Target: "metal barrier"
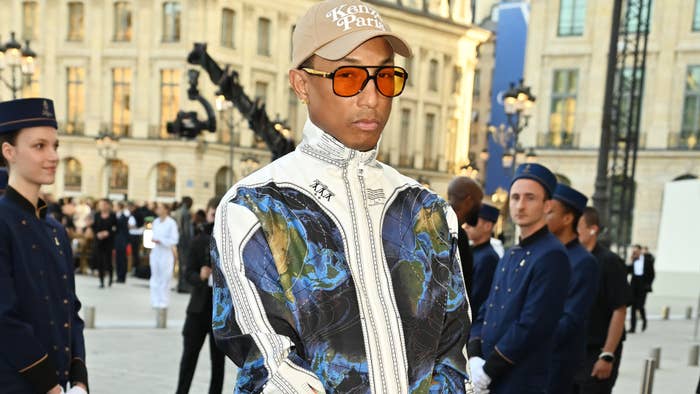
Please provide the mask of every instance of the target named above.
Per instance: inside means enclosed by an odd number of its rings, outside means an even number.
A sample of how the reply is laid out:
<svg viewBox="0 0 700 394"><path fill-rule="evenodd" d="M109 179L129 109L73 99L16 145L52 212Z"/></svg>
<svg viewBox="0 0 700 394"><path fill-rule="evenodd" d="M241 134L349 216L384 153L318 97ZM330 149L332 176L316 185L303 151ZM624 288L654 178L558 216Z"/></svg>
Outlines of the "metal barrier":
<svg viewBox="0 0 700 394"><path fill-rule="evenodd" d="M670 315L670 306L664 306L662 310L662 319L664 320L668 320Z"/></svg>
<svg viewBox="0 0 700 394"><path fill-rule="evenodd" d="M696 314L694 332L694 340L698 341L698 330L700 322L700 294L698 297L698 305L696 309Z"/></svg>
<svg viewBox="0 0 700 394"><path fill-rule="evenodd" d="M661 348L659 347L654 347L650 349L648 357L654 360L655 362L655 369L656 369L660 368Z"/></svg>
<svg viewBox="0 0 700 394"><path fill-rule="evenodd" d="M156 308L156 328L158 328L165 329L167 325L167 308Z"/></svg>
<svg viewBox="0 0 700 394"><path fill-rule="evenodd" d="M656 369L655 362L652 358L647 358L644 363L643 376L640 394L652 394L655 369Z"/></svg>
<svg viewBox="0 0 700 394"><path fill-rule="evenodd" d="M93 306L86 306L85 309L85 315L84 324L85 328L91 329L95 328L95 307Z"/></svg>
<svg viewBox="0 0 700 394"><path fill-rule="evenodd" d="M690 347L688 355L688 366L698 366L700 359L699 361L700 351L700 346L699 344L695 344Z"/></svg>

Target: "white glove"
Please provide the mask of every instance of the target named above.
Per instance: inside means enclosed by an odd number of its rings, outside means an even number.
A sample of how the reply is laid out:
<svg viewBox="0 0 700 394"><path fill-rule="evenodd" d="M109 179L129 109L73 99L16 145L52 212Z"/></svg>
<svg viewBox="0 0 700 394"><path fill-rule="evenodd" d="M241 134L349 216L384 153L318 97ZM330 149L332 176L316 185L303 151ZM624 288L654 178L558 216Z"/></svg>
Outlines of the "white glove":
<svg viewBox="0 0 700 394"><path fill-rule="evenodd" d="M484 372L483 367L485 363L485 359L478 357L473 357L469 359L471 379L478 394L486 394L489 392L488 387L491 382L491 378Z"/></svg>
<svg viewBox="0 0 700 394"><path fill-rule="evenodd" d="M88 394L86 390L81 387L77 386L73 386L65 393L68 394Z"/></svg>

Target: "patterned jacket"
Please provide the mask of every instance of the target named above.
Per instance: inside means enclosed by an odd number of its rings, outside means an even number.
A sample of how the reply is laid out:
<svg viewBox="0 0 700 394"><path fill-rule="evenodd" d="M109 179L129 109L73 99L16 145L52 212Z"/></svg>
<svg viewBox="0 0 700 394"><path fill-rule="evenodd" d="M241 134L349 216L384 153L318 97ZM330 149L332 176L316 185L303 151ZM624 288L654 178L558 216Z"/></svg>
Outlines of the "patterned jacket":
<svg viewBox="0 0 700 394"><path fill-rule="evenodd" d="M240 181L226 194L217 210L212 253L214 264L214 332L218 345L240 368L235 392L272 392L295 393L332 392L353 393L464 392L467 373L464 351L471 318L456 246L457 217L441 198L376 159L376 151L362 152L349 149L308 121L302 143L292 152Z"/></svg>

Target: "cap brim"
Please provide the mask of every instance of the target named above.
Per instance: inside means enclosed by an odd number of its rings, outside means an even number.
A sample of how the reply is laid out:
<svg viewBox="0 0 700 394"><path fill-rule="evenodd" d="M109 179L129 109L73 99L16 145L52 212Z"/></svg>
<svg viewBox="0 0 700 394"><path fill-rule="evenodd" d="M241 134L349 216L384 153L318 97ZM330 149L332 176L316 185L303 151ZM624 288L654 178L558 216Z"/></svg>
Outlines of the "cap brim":
<svg viewBox="0 0 700 394"><path fill-rule="evenodd" d="M412 52L407 42L392 32L373 30L359 30L336 39L316 50L314 53L322 58L330 60L338 60L346 56L367 40L377 37L384 37L392 47L395 53L405 57L412 57Z"/></svg>

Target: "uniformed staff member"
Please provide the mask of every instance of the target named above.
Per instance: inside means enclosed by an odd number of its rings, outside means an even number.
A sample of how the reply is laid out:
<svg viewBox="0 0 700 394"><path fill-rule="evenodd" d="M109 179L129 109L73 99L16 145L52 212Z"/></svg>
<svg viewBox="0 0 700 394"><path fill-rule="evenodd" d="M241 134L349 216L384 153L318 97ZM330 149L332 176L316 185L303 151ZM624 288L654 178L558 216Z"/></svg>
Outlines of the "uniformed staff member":
<svg viewBox="0 0 700 394"><path fill-rule="evenodd" d="M583 363L578 369L575 376L575 393L598 394L610 394L617 378L625 336L624 329L627 305L631 300L631 291L627 282L624 261L609 249L598 242L597 237L601 229L597 210L592 207L586 207L578 224L578 233L580 242L597 260L600 273L598 291L593 304L587 331L586 348L586 355Z"/></svg>
<svg viewBox="0 0 700 394"><path fill-rule="evenodd" d="M81 305L75 293L71 244L64 229L57 221L46 215L46 204L38 197L41 185L53 184L59 159L58 154L57 124L52 100L40 98L16 100L0 103L0 141L2 162L9 168L9 183L5 194L0 200L0 353L0 392L7 394L60 393L70 384L69 393L86 393L88 383L83 332L84 324L78 314Z"/></svg>
<svg viewBox="0 0 700 394"><path fill-rule="evenodd" d="M564 184L558 184L553 195L551 208L547 215L547 225L550 231L565 245L571 267L571 275L568 292L564 307L564 312L560 318L554 336L554 346L548 393L553 394L572 394L574 375L578 366L582 363L585 352L585 329L591 306L594 300L592 296L597 290L599 273L597 261L579 242L577 232L578 221L586 207L588 198L576 190Z"/></svg>
<svg viewBox="0 0 700 394"><path fill-rule="evenodd" d="M455 178L449 183L447 192L448 196L448 201L456 214L459 226L457 244L460 256L467 294L471 294L473 277L474 265L472 251L469 244L469 240L467 235L463 228L464 224L475 226L477 224L479 211L483 195L483 191L481 187L477 182L470 178L465 176L460 176Z"/></svg>
<svg viewBox="0 0 700 394"><path fill-rule="evenodd" d="M482 204L478 214L478 220L475 226L467 226L467 233L472 243L473 263L472 286L469 296L472 309L472 315L477 315L481 306L488 296L495 270L500 258L491 243L491 237L494 225L497 221L500 213L499 209L490 205Z"/></svg>
<svg viewBox="0 0 700 394"><path fill-rule="evenodd" d="M555 327L562 313L571 271L565 248L547 229L545 213L551 209L551 196L557 183L555 176L545 166L527 163L517 168L509 193L511 219L519 226L521 234L520 243L508 250L497 266L489 296L480 311L471 331L468 353L476 357L470 358L470 368L477 393L514 394L545 393L548 381Z"/></svg>

